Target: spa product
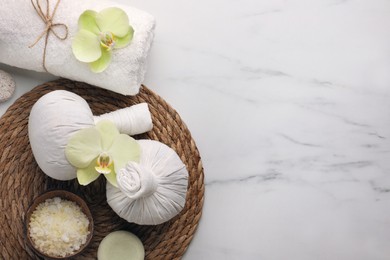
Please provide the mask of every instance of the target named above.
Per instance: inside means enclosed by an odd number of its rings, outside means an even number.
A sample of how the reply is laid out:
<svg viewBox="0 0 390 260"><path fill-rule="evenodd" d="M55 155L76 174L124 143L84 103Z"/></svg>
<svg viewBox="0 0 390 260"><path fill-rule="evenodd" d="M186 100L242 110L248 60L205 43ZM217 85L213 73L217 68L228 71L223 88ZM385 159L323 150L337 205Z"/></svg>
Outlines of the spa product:
<svg viewBox="0 0 390 260"><path fill-rule="evenodd" d="M11 75L4 71L0 70L0 103L8 100L13 94L15 90L15 82Z"/></svg>
<svg viewBox="0 0 390 260"><path fill-rule="evenodd" d="M79 250L82 245L86 243L89 232L88 228L89 224L89 221L87 217L76 203L72 201L62 199L58 197L54 197L43 202L38 205L33 212L30 218L29 225L29 235L35 247L44 254L55 257L63 257L68 256Z"/></svg>
<svg viewBox="0 0 390 260"><path fill-rule="evenodd" d="M112 121L122 133L133 135L146 132L152 129L152 125L151 116L147 104L139 104L101 116L94 117L86 101L82 98L74 93L62 90L57 90L49 93L41 97L34 105L30 113L28 127L29 138L34 157L38 164L45 174L57 180L68 180L76 178L76 170L67 160L65 156L65 148L71 136L80 129L87 128L95 125L95 123L103 119L107 119Z"/></svg>
<svg viewBox="0 0 390 260"><path fill-rule="evenodd" d="M49 5L49 12L46 11L46 1L38 0L32 0L36 7L29 1L2 1L0 11L0 63L31 70L42 72L46 69L50 74L70 79L84 82L126 95L134 95L138 93L140 86L143 81L146 70L146 62L153 38L155 22L154 17L147 13L129 6L110 1L82 1L48 0ZM112 54L112 59L108 68L100 73L92 72L88 64L78 61L72 52L72 41L79 30L78 21L81 14L88 9L98 12L110 7L119 8L126 12L129 19L129 23L135 31L129 45L123 48L115 50ZM53 16L52 21L47 18ZM45 22L43 18L50 20ZM39 16L40 11L43 17ZM45 44L47 35L47 44ZM57 3L57 8L54 12Z"/></svg>
<svg viewBox="0 0 390 260"><path fill-rule="evenodd" d="M117 173L117 180L118 188L108 183L106 188L107 192L107 200L112 209L121 217L130 222L148 225L155 225L167 221L179 213L184 208L188 182L188 173L186 167L174 150L162 143L151 140L138 140L141 150L140 163L130 162Z"/></svg>
<svg viewBox="0 0 390 260"><path fill-rule="evenodd" d="M144 260L145 251L142 243L138 237L131 233L126 231L115 231L106 236L101 242L99 246L97 256L99 260Z"/></svg>

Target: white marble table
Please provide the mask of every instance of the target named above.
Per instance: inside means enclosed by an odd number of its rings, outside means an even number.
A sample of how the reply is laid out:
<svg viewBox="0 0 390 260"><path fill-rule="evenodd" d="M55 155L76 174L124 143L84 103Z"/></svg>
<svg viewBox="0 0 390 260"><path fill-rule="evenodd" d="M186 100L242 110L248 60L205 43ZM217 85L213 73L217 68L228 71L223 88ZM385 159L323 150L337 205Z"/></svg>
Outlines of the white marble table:
<svg viewBox="0 0 390 260"><path fill-rule="evenodd" d="M203 216L193 241L184 257L185 260L211 259L320 260L382 260L390 258L390 0L297 0L183 1L121 0L154 14L158 23L145 84L164 98L179 112L191 131L201 153L205 169L206 189ZM53 77L0 65L0 69L13 73L17 83L17 92L12 100L0 105L1 115L18 96Z"/></svg>

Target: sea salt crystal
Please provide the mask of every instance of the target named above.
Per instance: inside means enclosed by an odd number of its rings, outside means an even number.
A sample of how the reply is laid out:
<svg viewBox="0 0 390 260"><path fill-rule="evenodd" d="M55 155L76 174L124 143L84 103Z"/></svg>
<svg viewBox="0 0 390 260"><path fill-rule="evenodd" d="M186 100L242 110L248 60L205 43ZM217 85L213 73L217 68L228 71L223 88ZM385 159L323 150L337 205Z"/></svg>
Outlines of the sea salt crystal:
<svg viewBox="0 0 390 260"><path fill-rule="evenodd" d="M36 248L47 255L59 257L64 257L70 255L79 249L86 242L89 231L88 229L89 221L87 217L82 211L80 207L74 202L55 197L39 204L31 215L29 224L30 236Z"/></svg>

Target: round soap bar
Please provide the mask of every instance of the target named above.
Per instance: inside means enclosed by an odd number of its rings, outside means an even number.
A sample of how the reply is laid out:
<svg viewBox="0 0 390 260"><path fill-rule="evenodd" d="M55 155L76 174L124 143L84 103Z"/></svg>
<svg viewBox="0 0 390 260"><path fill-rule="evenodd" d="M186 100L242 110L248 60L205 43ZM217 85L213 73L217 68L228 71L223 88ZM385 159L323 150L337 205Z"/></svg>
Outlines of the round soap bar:
<svg viewBox="0 0 390 260"><path fill-rule="evenodd" d="M144 247L142 243L138 237L131 233L126 231L115 231L106 236L101 242L98 249L98 260L143 260L145 255Z"/></svg>

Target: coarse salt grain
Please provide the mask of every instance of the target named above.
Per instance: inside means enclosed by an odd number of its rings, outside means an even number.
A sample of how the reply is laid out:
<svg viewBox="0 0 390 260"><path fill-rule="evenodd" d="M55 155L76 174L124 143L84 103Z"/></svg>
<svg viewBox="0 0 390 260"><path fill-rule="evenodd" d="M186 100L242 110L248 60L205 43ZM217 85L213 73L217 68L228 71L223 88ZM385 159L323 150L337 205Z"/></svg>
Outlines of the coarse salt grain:
<svg viewBox="0 0 390 260"><path fill-rule="evenodd" d="M30 218L29 226L30 236L36 248L42 252L50 256L63 257L73 254L75 251L79 250L82 245L86 243L87 237L90 233L88 229L89 221L86 215L82 211L80 207L74 202L55 197L39 204L33 212Z"/></svg>

